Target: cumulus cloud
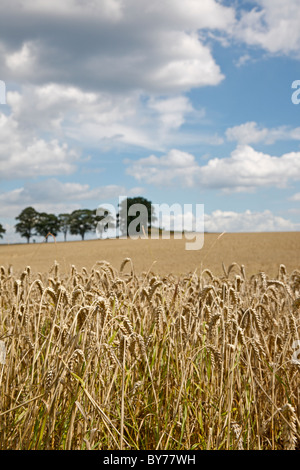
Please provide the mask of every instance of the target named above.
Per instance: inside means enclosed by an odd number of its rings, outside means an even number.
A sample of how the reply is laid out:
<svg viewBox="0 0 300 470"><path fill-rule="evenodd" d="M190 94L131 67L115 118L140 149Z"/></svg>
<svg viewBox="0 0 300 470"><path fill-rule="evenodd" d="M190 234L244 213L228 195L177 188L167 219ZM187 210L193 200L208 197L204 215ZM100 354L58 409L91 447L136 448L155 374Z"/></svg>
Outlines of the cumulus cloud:
<svg viewBox="0 0 300 470"><path fill-rule="evenodd" d="M277 1L261 0L255 4L261 8L242 12L237 19L235 8L223 5L215 0L172 0L147 2L139 0L103 0L99 2L70 0L52 2L50 7L43 1L21 0L17 3L2 0L0 7L0 57L3 75L9 80L21 84L19 91L7 91L7 101L13 112L10 121L14 129L16 143L20 142L22 161L32 155L26 150L29 145L34 153L35 141L45 144L45 166L40 167L41 174L50 175L52 170L47 166L48 150L55 153L62 149L62 174L74 170L75 150L63 148L65 138L80 144L108 148L112 145L133 145L160 151L176 146L201 143L220 145L223 141L220 137L204 135L200 132L189 135L183 126L192 119L200 123L205 111L194 109L185 93L196 87L218 85L225 77L213 55L213 51L206 40L210 33L239 38L248 44L251 37L264 48L268 47L267 35L275 34L278 38L277 30L283 23L292 35L299 33L293 29L298 13L294 11L294 0L289 0L283 10ZM227 138L244 144L288 138L299 139L300 129L279 128L268 130L260 127L255 123L248 123L227 130ZM10 162L11 151L7 149L7 157ZM278 23L282 11L282 23ZM36 175L38 170L34 171L28 174ZM284 49L276 46L279 52Z"/></svg>
<svg viewBox="0 0 300 470"><path fill-rule="evenodd" d="M300 19L299 0L286 0L283 5L282 0L256 0L252 9L243 11L239 20L235 26L235 35L240 39L249 45L258 46L271 53L278 54L294 55L300 59L300 31L299 27Z"/></svg>
<svg viewBox="0 0 300 470"><path fill-rule="evenodd" d="M268 132L267 129L259 129L256 122L248 122L243 124L235 126L226 130L226 136L229 141L237 141L241 144L245 144L256 143L261 141L265 139Z"/></svg>
<svg viewBox="0 0 300 470"><path fill-rule="evenodd" d="M248 144L262 142L266 144L272 144L277 141L282 140L300 140L300 127L293 128L286 126L280 126L276 128L260 128L256 122L251 121L227 129L225 133L228 140L231 141L236 141L240 144Z"/></svg>
<svg viewBox="0 0 300 470"><path fill-rule="evenodd" d="M211 232L255 232L292 231L299 230L300 225L282 217L274 215L271 211L267 210L260 212L253 212L249 210L240 213L232 211L215 210L210 214L204 214L204 226L206 231Z"/></svg>
<svg viewBox="0 0 300 470"><path fill-rule="evenodd" d="M200 142L204 139L217 146L221 142L216 137L196 135L192 136L180 128L187 122L201 122L205 115L205 109L194 109L189 99L183 95L163 96L145 96L138 93L116 95L112 93L88 92L72 85L61 85L54 82L39 86L24 85L22 91L8 91L7 96L7 103L11 109L10 121L15 122L15 132L33 136L38 133L42 133L47 136L54 136L61 141L67 139L75 145L103 148L115 145L131 145L160 150L164 149L173 139L179 143Z"/></svg>
<svg viewBox="0 0 300 470"><path fill-rule="evenodd" d="M28 135L26 133L19 130L18 123L13 117L0 114L0 129L1 133L0 152L0 180L6 180L20 178L26 178L44 175L63 175L72 173L76 168L75 163L79 157L75 150L70 149L66 143L60 144L55 138L48 141L43 139Z"/></svg>
<svg viewBox="0 0 300 470"><path fill-rule="evenodd" d="M18 75L23 76L27 76L30 74L30 70L34 67L36 59L35 56L35 46L34 42L24 42L19 50L17 50L11 53L7 53L5 57L5 63L7 68L11 70L14 74L16 79Z"/></svg>
<svg viewBox="0 0 300 470"><path fill-rule="evenodd" d="M185 121L186 115L194 112L193 106L187 97L183 96L174 96L176 97L164 98L150 98L148 103L148 107L156 112L159 120L164 128L168 129L173 128L178 129ZM201 114L203 117L203 110Z"/></svg>
<svg viewBox="0 0 300 470"><path fill-rule="evenodd" d="M194 156L191 154L176 149L172 149L167 154L160 157L153 155L133 161L127 159L123 162L129 165L126 170L127 174L133 176L136 180L159 186L167 185L176 182L186 187L192 187L195 183L195 176L199 171L199 167Z"/></svg>
<svg viewBox="0 0 300 470"><path fill-rule="evenodd" d="M84 184L73 182L64 183L54 178L50 178L45 180L27 184L23 186L0 194L0 217L14 217L27 206L32 206L38 211L53 212L57 214L63 212L70 212L76 209L81 208L82 204L95 204L95 208L109 200L113 199L117 199L123 195L132 196L136 196L140 194L143 188L139 187L126 188L125 186L115 185L105 185L92 188L88 184Z"/></svg>
<svg viewBox="0 0 300 470"><path fill-rule="evenodd" d="M154 155L134 161L126 160L128 166L127 173L140 181L159 186L167 184L179 184L184 187L214 188L226 191L252 191L260 187L274 186L278 188L284 188L291 181L300 181L300 152L291 152L278 157L259 152L247 145L240 145L231 153L230 157L218 158L212 158L204 165L200 165L192 154L173 149L165 155L158 157Z"/></svg>
<svg viewBox="0 0 300 470"><path fill-rule="evenodd" d="M167 0L163 2L155 0L150 3L145 0L103 0L99 1L53 0L48 6L44 1L22 0L15 2L3 0L0 6L0 26L1 30L0 57L4 75L9 79L38 84L49 82L69 84L95 91L127 92L140 89L145 93L181 93L200 86L217 85L225 78L205 39L220 35L224 44L233 38L276 54L295 54L299 57L300 35L299 26L300 18L298 0L287 0L282 8L282 0L255 0L252 9L225 5L216 0ZM241 56L239 64L249 60L249 56L247 52Z"/></svg>
<svg viewBox="0 0 300 470"><path fill-rule="evenodd" d="M208 46L203 43L198 32L199 28L215 28L223 31L234 22L234 10L223 6L214 0L199 2L188 0L188 8L183 8L180 1L175 0L168 4L156 1L149 3L133 0L124 3L118 0L86 1L68 0L61 2L53 1L50 8L45 3L20 0L17 5L5 0L0 4L0 57L3 74L8 82L19 84L14 91L7 90L7 104L12 113L8 118L1 116L3 140L1 146L0 161L7 161L1 178L18 177L20 167L24 177L48 175L68 174L76 170L76 163L80 158L80 149L86 146L107 150L115 146L135 146L162 151L173 141L178 145L203 141L217 143L212 137L190 135L180 128L191 118L199 121L203 116L203 110L195 110L184 93L194 87L219 84L224 77Z"/></svg>
<svg viewBox="0 0 300 470"><path fill-rule="evenodd" d="M281 0L257 0L251 9L244 10L237 16L237 9L214 0L167 0L163 2L154 0L150 4L144 0L103 0L96 2L91 0L79 1L75 0L53 1L49 7L44 1L21 0L17 3L3 0L0 6L0 26L1 30L0 57L3 68L2 72L8 79L37 84L54 82L95 91L121 93L138 90L148 94L155 93L183 93L194 87L217 85L225 78L205 39L217 32L230 39L234 37L248 44L257 45L272 52L298 51L300 38L298 0L287 0L283 9Z"/></svg>
<svg viewBox="0 0 300 470"><path fill-rule="evenodd" d="M227 7L214 0L187 0L184 4L179 0L162 2L155 0L151 3L139 0L110 0L77 2L73 0L51 2L51 8L44 3L21 0L17 3L1 1L0 12L1 44L0 58L4 68L3 72L7 78L30 79L31 83L40 84L46 81L68 84L72 83L80 88L84 87L97 91L117 91L142 90L146 93L179 93L190 90L192 86L217 85L224 77L208 46L203 43L198 33L203 28L224 31L231 29L235 21L233 8Z"/></svg>

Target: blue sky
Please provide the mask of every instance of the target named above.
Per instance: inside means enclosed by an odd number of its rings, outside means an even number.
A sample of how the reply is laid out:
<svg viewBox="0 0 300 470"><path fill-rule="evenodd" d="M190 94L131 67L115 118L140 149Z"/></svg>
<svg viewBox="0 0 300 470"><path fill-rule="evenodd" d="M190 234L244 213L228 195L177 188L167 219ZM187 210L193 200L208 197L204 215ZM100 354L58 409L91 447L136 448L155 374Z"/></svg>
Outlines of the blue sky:
<svg viewBox="0 0 300 470"><path fill-rule="evenodd" d="M292 104L292 83L300 78L300 13L298 0L217 1L213 0L168 0L147 2L143 0L55 0L51 2L27 0L16 2L2 0L0 7L0 79L6 83L6 104L0 104L0 222L7 230L2 243L20 241L14 230L15 218L26 206L57 214L81 208L96 208L100 205L113 204L116 208L120 196L143 196L157 204L204 204L205 230L222 232L275 231L298 231L300 227L300 105Z"/></svg>

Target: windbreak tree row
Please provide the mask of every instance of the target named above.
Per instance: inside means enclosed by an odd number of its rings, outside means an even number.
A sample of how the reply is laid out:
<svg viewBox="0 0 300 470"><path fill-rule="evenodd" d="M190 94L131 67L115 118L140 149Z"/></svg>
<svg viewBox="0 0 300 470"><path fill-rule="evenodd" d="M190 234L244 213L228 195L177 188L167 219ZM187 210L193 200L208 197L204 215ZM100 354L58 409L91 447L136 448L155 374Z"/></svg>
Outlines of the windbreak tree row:
<svg viewBox="0 0 300 470"><path fill-rule="evenodd" d="M96 227L99 222L101 225L101 217L97 216L96 209L92 210L88 209L82 209L76 210L69 214L68 213L64 213L57 215L50 213L36 211L33 207L26 207L16 219L18 222L15 226L15 231L21 235L19 236L26 238L28 244L33 236L39 236L44 237L46 242L48 240L47 236L49 233L56 237L59 233L63 233L65 242L67 239L67 234L76 235L80 235L82 240L84 240L86 233L96 231ZM110 223L106 222L103 227L103 231L107 231L113 223L112 217Z"/></svg>
<svg viewBox="0 0 300 470"><path fill-rule="evenodd" d="M114 216L107 208L89 209L79 209L75 210L71 213L62 213L58 215L51 213L39 212L31 206L26 208L16 217L17 223L14 230L29 243L33 236L38 236L43 237L47 242L49 233L56 237L58 233L62 233L64 237L64 241L67 241L67 234L76 235L80 236L83 241L87 233L97 231L97 235L101 238L108 229L119 227L123 235L128 235L128 226L132 221L132 216L128 216L129 208L135 204L143 204L147 210L149 214L145 223L149 228L151 225L151 220L155 220L153 207L151 201L141 197L128 198L119 205L119 212ZM3 235L6 231L0 223L0 239Z"/></svg>

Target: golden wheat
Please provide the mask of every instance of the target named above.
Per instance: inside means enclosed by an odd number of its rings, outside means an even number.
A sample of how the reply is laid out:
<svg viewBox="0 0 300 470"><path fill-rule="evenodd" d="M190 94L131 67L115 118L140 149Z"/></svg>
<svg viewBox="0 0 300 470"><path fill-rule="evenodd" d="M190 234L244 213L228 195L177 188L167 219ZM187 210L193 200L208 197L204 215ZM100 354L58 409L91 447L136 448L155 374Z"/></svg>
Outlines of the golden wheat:
<svg viewBox="0 0 300 470"><path fill-rule="evenodd" d="M296 270L289 274L283 263L279 266L277 279L269 278L265 271L247 278L245 267L233 262L227 269L223 264L224 275L218 278L207 268L198 274L194 272L179 278L173 275L159 276L149 271L136 277L131 258L124 258L119 272L106 261L98 261L90 271L84 268L79 272L73 264L68 274L61 274L59 265L56 261L48 273L34 273L29 266L15 275L11 268L0 267L0 338L6 349L6 358L0 373L0 449L277 449L299 449L299 378L300 366L293 360L293 342L299 339L300 272ZM130 265L130 272L125 272L126 264Z"/></svg>

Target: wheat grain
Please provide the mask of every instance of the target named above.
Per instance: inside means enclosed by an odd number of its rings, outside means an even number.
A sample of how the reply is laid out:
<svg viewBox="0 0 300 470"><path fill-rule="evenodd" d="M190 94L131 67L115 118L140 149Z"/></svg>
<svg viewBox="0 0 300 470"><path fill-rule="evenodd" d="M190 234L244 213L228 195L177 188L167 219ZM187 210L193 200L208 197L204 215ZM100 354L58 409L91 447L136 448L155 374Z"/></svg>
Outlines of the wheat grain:
<svg viewBox="0 0 300 470"><path fill-rule="evenodd" d="M282 436L283 442L283 446L285 450L295 450L297 442L297 433L296 426L297 418L296 413L294 408L291 404L287 403L282 408L282 412L286 419L283 424L283 431Z"/></svg>

